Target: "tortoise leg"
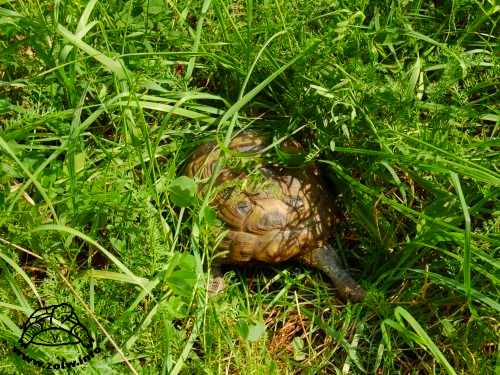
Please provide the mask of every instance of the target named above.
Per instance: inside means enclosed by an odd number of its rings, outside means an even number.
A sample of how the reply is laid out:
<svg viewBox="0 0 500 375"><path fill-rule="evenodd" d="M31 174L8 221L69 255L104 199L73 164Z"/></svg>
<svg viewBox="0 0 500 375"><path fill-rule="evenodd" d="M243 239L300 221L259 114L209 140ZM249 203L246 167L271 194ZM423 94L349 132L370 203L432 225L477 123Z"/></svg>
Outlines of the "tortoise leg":
<svg viewBox="0 0 500 375"><path fill-rule="evenodd" d="M334 248L329 245L324 246L324 247L316 249L306 254L305 254L298 258L305 264L322 271L332 280L338 291L342 299L357 302L362 301L365 295L365 291L361 287L341 265L339 258Z"/></svg>
<svg viewBox="0 0 500 375"><path fill-rule="evenodd" d="M210 296L214 296L220 294L225 288L224 276L221 269L221 264L218 262L211 264L210 271L210 275L207 292Z"/></svg>

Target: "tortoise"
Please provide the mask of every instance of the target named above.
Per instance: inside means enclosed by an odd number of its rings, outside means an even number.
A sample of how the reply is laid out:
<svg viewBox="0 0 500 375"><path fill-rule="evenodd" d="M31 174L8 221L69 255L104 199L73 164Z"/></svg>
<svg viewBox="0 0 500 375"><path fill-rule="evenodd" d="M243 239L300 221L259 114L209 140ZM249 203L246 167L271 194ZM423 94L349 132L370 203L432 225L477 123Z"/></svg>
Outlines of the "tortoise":
<svg viewBox="0 0 500 375"><path fill-rule="evenodd" d="M218 246L226 255L218 263L240 265L259 262L274 264L294 259L324 272L333 282L343 300L360 301L364 298L365 292L342 267L335 249L330 242L335 220L333 198L315 164L299 168L280 166L272 163L260 164L254 173L232 167L222 167L217 170L216 164L221 155L220 149L214 142L210 141L199 145L188 160L184 171L187 176L208 180L215 172L219 172L212 182L220 190L216 195L213 203L218 216L228 229L228 233ZM271 148L268 138L262 133L246 131L234 137L228 147L229 151L244 160L255 160L258 155ZM300 144L293 141L283 142L283 149L293 155L301 150ZM229 158L230 162L239 158ZM203 184L202 191L207 187Z"/></svg>

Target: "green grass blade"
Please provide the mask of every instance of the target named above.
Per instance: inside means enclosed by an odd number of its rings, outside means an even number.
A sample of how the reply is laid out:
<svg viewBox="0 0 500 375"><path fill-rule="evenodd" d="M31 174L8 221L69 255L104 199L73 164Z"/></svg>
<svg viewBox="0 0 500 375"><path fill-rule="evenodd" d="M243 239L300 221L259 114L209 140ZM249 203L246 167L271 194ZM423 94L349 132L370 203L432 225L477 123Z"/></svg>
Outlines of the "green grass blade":
<svg viewBox="0 0 500 375"><path fill-rule="evenodd" d="M469 212L469 208L465 200L458 175L455 173L451 173L451 180L457 194L459 198L460 203L464 216L465 223L464 236L464 254L463 263L464 283L464 287L466 294L466 296L469 303L471 299L471 230L471 220Z"/></svg>
<svg viewBox="0 0 500 375"><path fill-rule="evenodd" d="M280 75L287 69L294 64L300 59L307 55L310 51L314 49L319 43L318 41L312 43L301 53L295 57L290 61L274 72L270 75L264 80L242 97L228 109L222 118L221 117L220 123L224 123L230 118L237 113L276 78Z"/></svg>
<svg viewBox="0 0 500 375"><path fill-rule="evenodd" d="M85 8L81 16L76 29L76 35L81 39L85 34L86 33L82 34L82 31L86 29L88 26L90 16L98 0L90 0L85 7Z"/></svg>
<svg viewBox="0 0 500 375"><path fill-rule="evenodd" d="M144 279L138 277L134 274L117 258L113 254L107 250L96 241L90 237L79 231L73 228L68 227L61 225L51 224L39 226L33 229L32 232L45 231L56 231L70 234L70 235L78 237L100 250L104 255L112 261L115 265L120 270L138 285L143 286L144 284Z"/></svg>
<svg viewBox="0 0 500 375"><path fill-rule="evenodd" d="M0 258L2 259L11 267L24 279L31 289L38 300L40 306L43 306L43 303L39 294L36 287L31 279L21 267L14 261L6 255L1 251L0 252Z"/></svg>
<svg viewBox="0 0 500 375"><path fill-rule="evenodd" d="M427 349L433 356L446 370L450 375L456 375L456 372L436 345L432 340L427 333L412 315L406 310L399 306L395 308L394 313L397 320L401 325L399 329L402 333L406 332L412 335L408 337L413 337L416 342L420 345ZM403 321L405 321L410 325L414 332L408 332ZM418 338L417 340L415 336Z"/></svg>
<svg viewBox="0 0 500 375"><path fill-rule="evenodd" d="M195 37L192 52L196 54L198 52L201 36L202 31L203 29L203 25L206 15L211 3L211 0L204 0L199 18L198 19ZM185 79L188 80L191 78L195 65L196 59L196 55L190 58L186 72Z"/></svg>
<svg viewBox="0 0 500 375"><path fill-rule="evenodd" d="M65 38L71 43L92 57L104 66L108 70L114 74L119 80L125 80L127 77L127 73L124 65L120 62L112 59L107 56L84 42L74 34L61 25L57 25L57 31Z"/></svg>
<svg viewBox="0 0 500 375"><path fill-rule="evenodd" d="M462 284L457 281L435 273L422 270L414 269L413 268L412 272L423 274L430 276L433 281L440 284L465 294L465 290ZM473 288L472 287L470 292L472 299L490 307L494 309L500 314L500 303L492 298L489 297L478 291Z"/></svg>
<svg viewBox="0 0 500 375"><path fill-rule="evenodd" d="M99 270L92 269L85 272L85 275L90 278L104 280L109 280L121 282L128 283L145 287L147 286L149 282L148 279L143 278L139 277L132 277L126 274L116 272Z"/></svg>
<svg viewBox="0 0 500 375"><path fill-rule="evenodd" d="M54 208L51 200L48 196L45 190L39 182L22 162L18 158L15 153L7 142L0 135L0 148L3 148L15 161L23 171L26 174L36 187L44 199L48 206L52 214L55 221L58 221L58 217Z"/></svg>

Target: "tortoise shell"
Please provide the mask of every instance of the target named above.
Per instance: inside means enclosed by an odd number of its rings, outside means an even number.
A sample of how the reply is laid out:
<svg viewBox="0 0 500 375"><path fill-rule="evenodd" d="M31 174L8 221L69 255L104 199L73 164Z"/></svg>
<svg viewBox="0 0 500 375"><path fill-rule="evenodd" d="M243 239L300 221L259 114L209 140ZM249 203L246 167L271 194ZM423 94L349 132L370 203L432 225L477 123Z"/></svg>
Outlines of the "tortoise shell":
<svg viewBox="0 0 500 375"><path fill-rule="evenodd" d="M300 256L325 245L331 236L334 223L334 212L333 199L320 175L316 166L312 165L300 168L287 168L274 165L260 165L255 174L229 167L223 167L215 181L215 186L229 185L229 187L217 194L214 202L219 218L226 224L229 231L220 246L222 250L227 250L228 254L225 260L229 263L242 263L254 261L260 261L268 263L278 263ZM198 147L194 152L185 169L186 176L208 179L216 170L215 166L221 155L220 149L211 141ZM251 132L246 132L234 137L228 148L235 156L251 158L265 150L271 144L264 135ZM286 151L293 152L301 151L297 143L290 142L283 144ZM257 183L251 179L256 176L261 178Z"/></svg>

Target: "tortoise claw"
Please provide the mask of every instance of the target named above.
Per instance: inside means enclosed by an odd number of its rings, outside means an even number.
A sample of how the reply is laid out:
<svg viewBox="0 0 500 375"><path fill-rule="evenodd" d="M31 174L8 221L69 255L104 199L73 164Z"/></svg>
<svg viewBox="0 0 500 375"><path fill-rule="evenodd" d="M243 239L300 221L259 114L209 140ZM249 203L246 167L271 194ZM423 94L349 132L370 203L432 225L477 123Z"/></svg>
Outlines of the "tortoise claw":
<svg viewBox="0 0 500 375"><path fill-rule="evenodd" d="M224 276L222 272L220 264L213 264L211 268L210 277L208 282L207 291L208 295L211 297L218 295L224 291L225 287Z"/></svg>
<svg viewBox="0 0 500 375"><path fill-rule="evenodd" d="M340 263L338 255L333 247L327 244L326 246L316 249L306 254L302 255L299 259L306 264L322 271L330 278L337 289L340 296L344 301L361 302L364 298L366 293L363 289L342 266Z"/></svg>

